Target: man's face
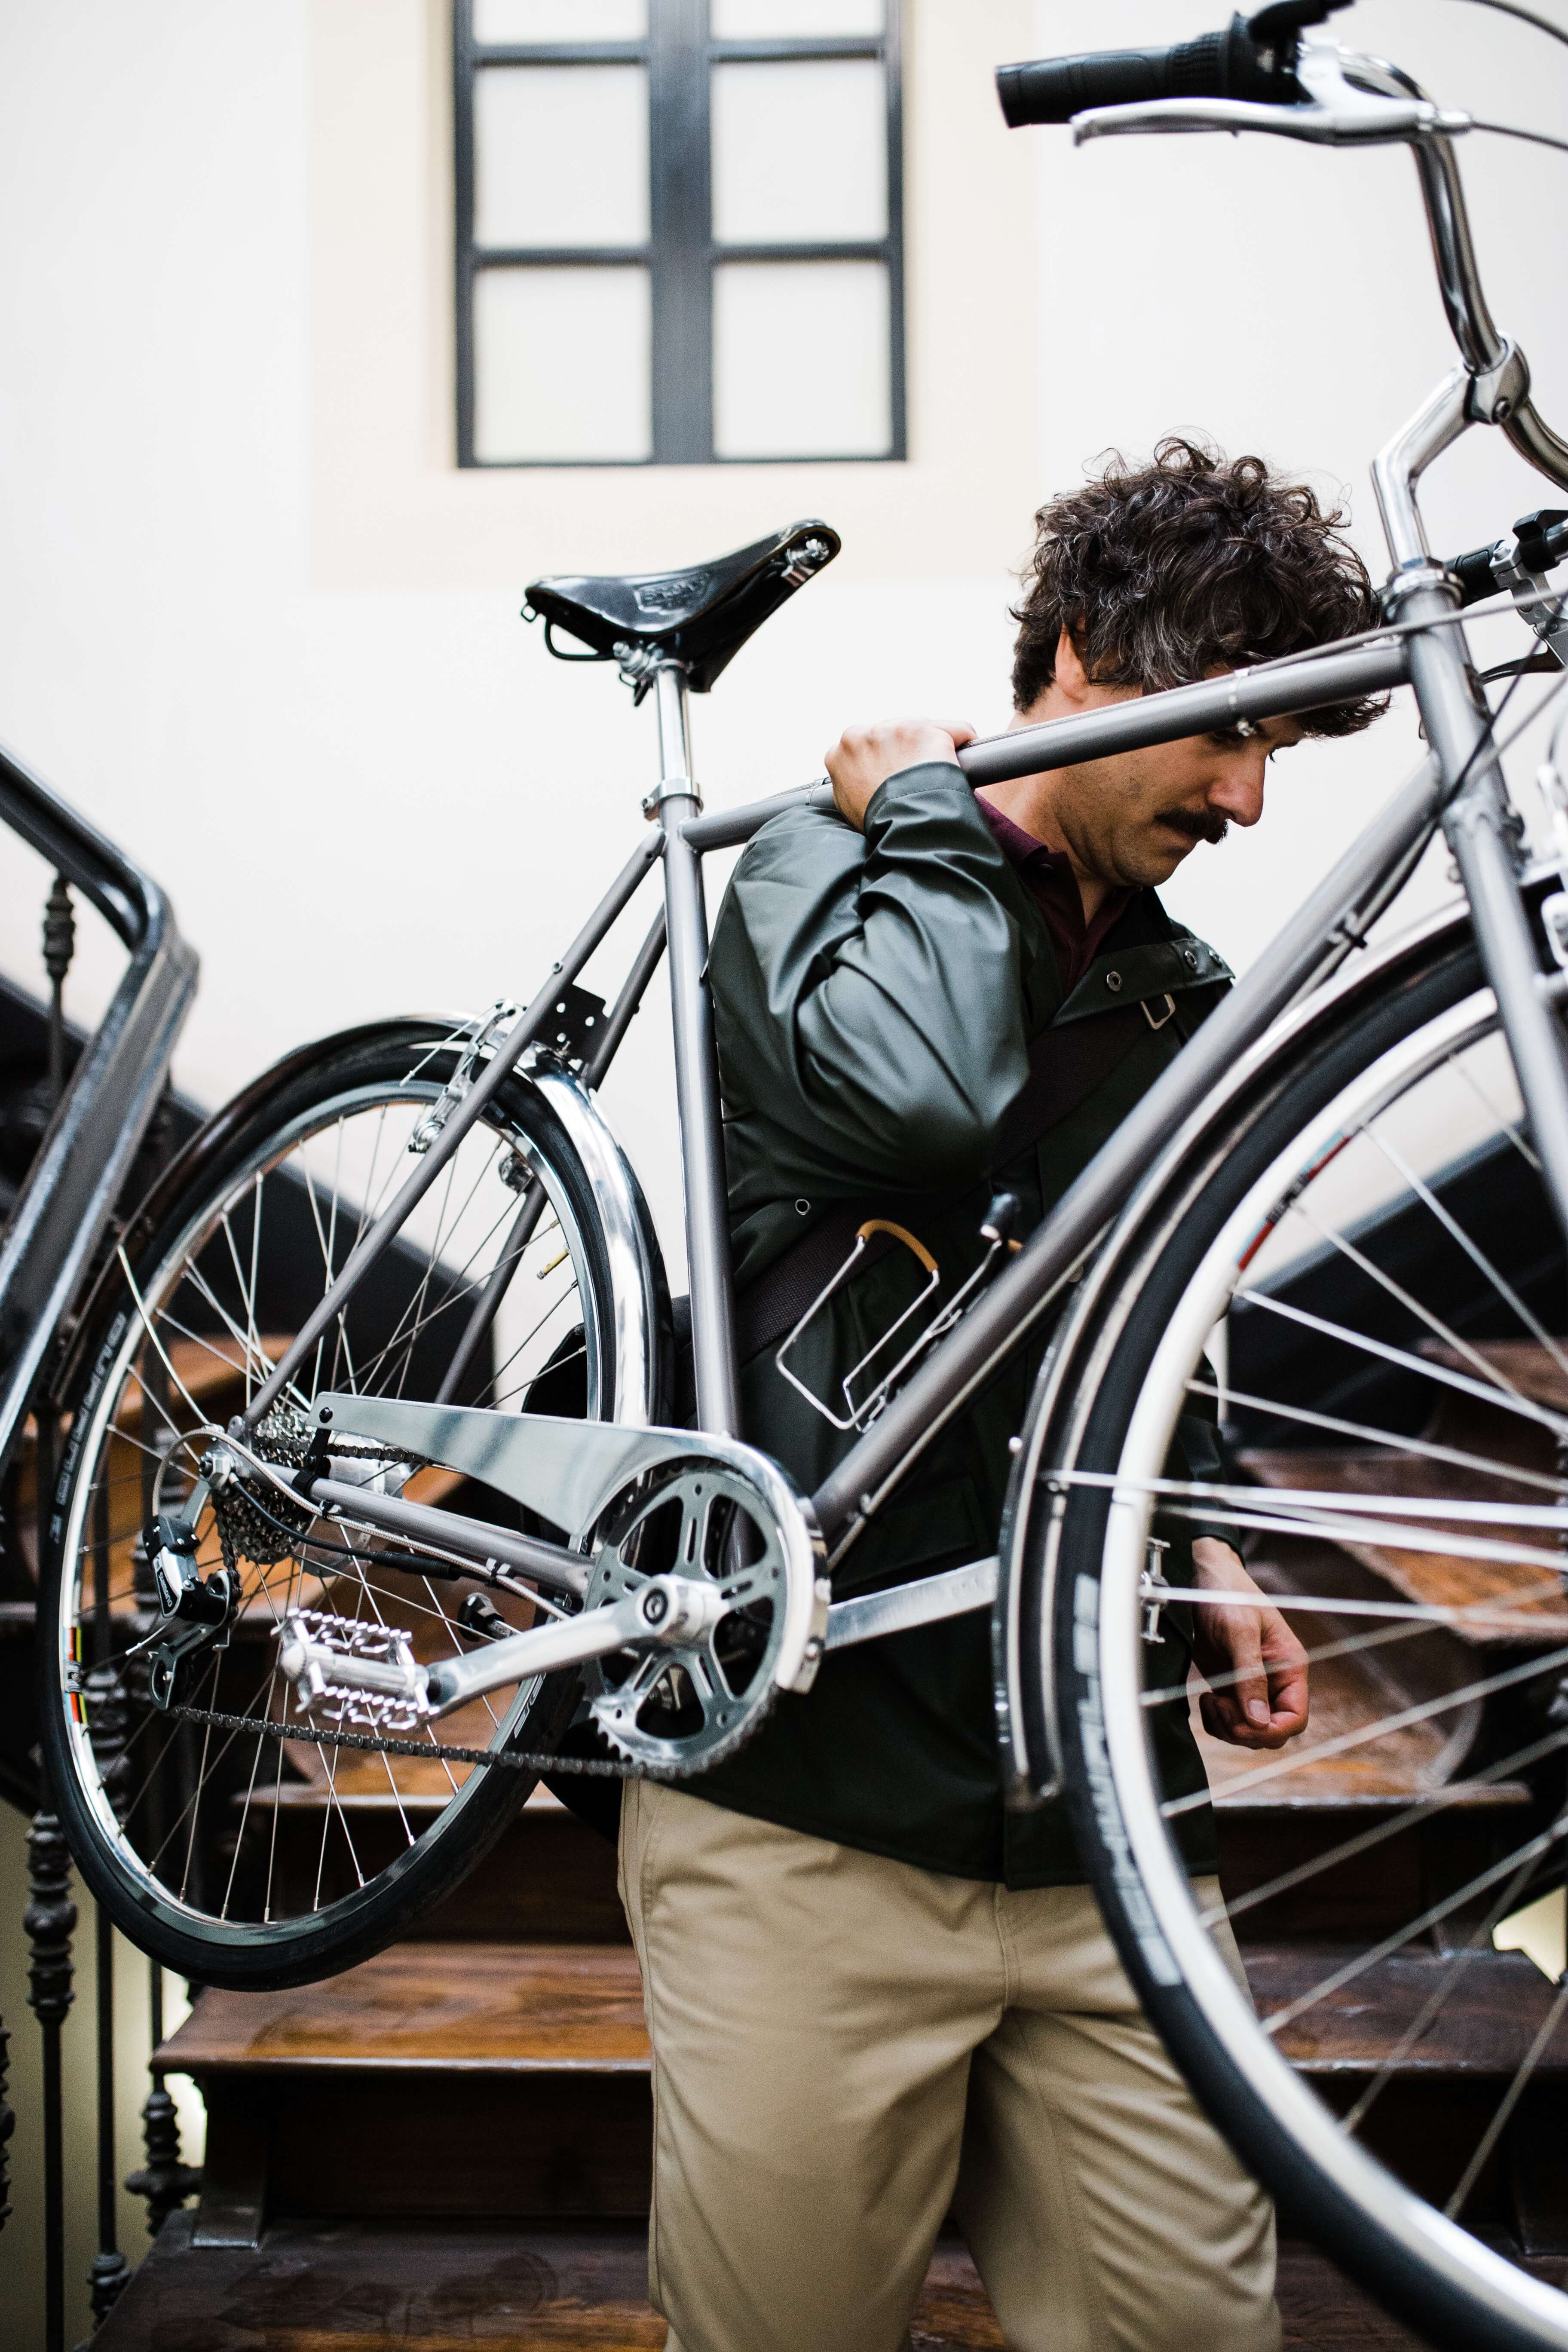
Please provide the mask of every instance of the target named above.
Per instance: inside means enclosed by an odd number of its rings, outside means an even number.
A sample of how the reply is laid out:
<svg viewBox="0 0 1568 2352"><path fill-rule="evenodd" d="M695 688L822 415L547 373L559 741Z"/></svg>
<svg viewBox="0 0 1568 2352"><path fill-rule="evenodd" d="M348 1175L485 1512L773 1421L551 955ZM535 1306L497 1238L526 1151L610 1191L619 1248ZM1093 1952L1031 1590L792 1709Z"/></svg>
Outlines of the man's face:
<svg viewBox="0 0 1568 2352"><path fill-rule="evenodd" d="M1201 736L1081 763L1055 774L1050 792L1051 812L1078 866L1111 887L1156 887L1164 882L1200 842L1221 842L1230 824L1251 827L1262 816L1267 763L1274 752L1301 740L1302 728L1293 718L1264 721L1253 731ZM1131 689L1097 685L1087 679L1065 636L1057 678L1031 711L1018 714L1018 726L1062 715L1064 698L1079 711L1136 697Z"/></svg>
<svg viewBox="0 0 1568 2352"><path fill-rule="evenodd" d="M1291 720L1270 721L1253 738L1197 737L1082 764L1062 778L1052 805L1069 848L1082 866L1112 886L1156 887L1166 881L1199 842L1219 843L1231 824L1251 827L1263 814L1267 762L1272 752L1300 740L1300 729Z"/></svg>

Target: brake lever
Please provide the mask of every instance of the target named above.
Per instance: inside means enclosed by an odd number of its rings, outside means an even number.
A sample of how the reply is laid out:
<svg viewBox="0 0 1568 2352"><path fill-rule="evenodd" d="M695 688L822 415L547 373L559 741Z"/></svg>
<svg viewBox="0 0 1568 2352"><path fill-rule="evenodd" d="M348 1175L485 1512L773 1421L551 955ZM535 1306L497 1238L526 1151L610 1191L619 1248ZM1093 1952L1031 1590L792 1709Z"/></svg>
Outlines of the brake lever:
<svg viewBox="0 0 1568 2352"><path fill-rule="evenodd" d="M1303 44L1295 63L1295 79L1310 93L1308 104L1278 106L1250 100L1173 98L1089 110L1074 118L1070 126L1076 145L1099 137L1152 132L1258 131L1308 142L1332 145L1362 145L1412 141L1429 134L1458 134L1473 127L1468 114L1442 109L1425 97L1393 98L1358 86L1346 69L1363 63L1372 74L1379 66L1333 44Z"/></svg>

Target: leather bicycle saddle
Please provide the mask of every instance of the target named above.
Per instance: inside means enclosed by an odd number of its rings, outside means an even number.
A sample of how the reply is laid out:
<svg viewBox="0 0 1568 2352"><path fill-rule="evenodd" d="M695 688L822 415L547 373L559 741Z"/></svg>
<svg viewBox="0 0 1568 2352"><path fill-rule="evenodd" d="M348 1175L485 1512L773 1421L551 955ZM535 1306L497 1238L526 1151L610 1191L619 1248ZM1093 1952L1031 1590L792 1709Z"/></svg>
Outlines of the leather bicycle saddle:
<svg viewBox="0 0 1568 2352"><path fill-rule="evenodd" d="M705 692L751 635L795 591L836 557L842 544L837 534L821 520L806 520L729 555L683 571L619 577L551 577L534 583L525 591L524 618L544 617L548 649L563 659L618 659L642 688L657 656L678 661L687 669L691 690ZM554 644L553 630L558 627L594 650L589 656L571 654Z"/></svg>

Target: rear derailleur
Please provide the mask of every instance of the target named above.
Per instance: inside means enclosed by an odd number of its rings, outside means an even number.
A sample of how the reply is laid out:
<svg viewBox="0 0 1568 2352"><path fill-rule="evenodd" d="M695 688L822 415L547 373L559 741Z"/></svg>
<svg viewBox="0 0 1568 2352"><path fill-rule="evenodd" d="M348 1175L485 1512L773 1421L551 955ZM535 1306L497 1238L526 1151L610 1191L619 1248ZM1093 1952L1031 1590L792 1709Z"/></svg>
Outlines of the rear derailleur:
<svg viewBox="0 0 1568 2352"><path fill-rule="evenodd" d="M201 1654L227 1646L239 1598L240 1580L237 1569L224 1565L204 1578L195 1565L196 1538L195 1529L182 1518L161 1515L150 1523L143 1538L161 1611L161 1629L172 1628L150 1653L147 1690L153 1705L166 1712L180 1704L195 1661Z"/></svg>

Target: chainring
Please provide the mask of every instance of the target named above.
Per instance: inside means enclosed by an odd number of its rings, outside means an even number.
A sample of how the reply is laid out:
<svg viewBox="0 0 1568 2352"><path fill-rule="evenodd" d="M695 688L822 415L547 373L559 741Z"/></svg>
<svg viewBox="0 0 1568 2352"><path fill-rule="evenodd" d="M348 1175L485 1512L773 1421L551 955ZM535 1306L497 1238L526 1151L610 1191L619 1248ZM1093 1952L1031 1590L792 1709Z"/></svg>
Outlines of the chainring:
<svg viewBox="0 0 1568 2352"><path fill-rule="evenodd" d="M790 1563L776 1521L758 1486L721 1460L694 1455L639 1479L601 1524L584 1608L616 1602L658 1574L670 1572L718 1586L728 1605L710 1632L691 1644L617 1653L582 1668L589 1714L613 1749L646 1773L674 1780L702 1772L745 1744L767 1717L777 1687L776 1674L786 1627Z"/></svg>

